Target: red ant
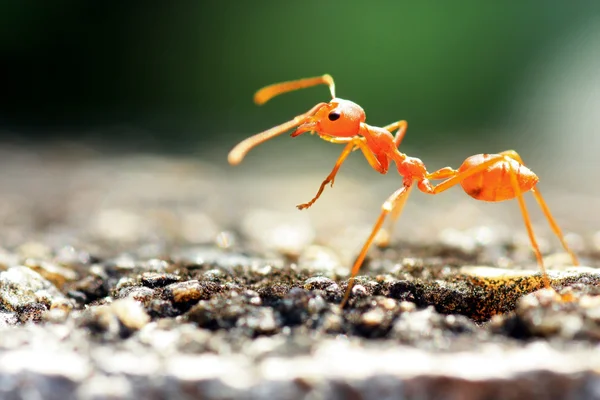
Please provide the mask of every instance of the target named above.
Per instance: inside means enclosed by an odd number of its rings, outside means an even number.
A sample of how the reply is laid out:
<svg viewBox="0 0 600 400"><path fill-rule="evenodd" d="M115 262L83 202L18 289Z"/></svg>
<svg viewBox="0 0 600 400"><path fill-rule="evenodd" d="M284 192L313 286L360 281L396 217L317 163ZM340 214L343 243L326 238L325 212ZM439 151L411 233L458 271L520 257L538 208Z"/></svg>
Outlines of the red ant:
<svg viewBox="0 0 600 400"><path fill-rule="evenodd" d="M252 148L295 127L292 138L306 132L315 133L322 139L332 143L346 144L332 171L322 183L315 197L308 202L298 205L299 210L308 208L319 198L328 182L332 185L339 168L352 151L360 149L373 169L383 174L387 173L391 161L395 162L399 173L403 178L403 185L388 197L383 204L381 213L353 266L341 307L348 301L354 282L366 255L387 215L391 214L392 222L398 219L415 181L419 190L428 194L438 194L460 183L465 192L475 199L490 202L497 202L517 198L531 244L541 271L544 286L551 289L550 282L544 266L541 253L533 232L529 215L522 194L531 191L563 247L571 256L573 265L579 265L578 259L568 246L561 231L536 185L540 179L524 164L517 152L510 150L495 154L481 154L468 157L457 170L447 167L429 173L420 159L407 156L398 150L407 128L407 122L402 120L383 127L374 127L365 123L366 118L364 110L354 102L336 98L333 77L326 75L273 84L260 89L254 96L254 101L260 105L280 94L321 84L328 84L332 98L330 102L317 104L313 108L289 121L246 139L233 148L228 156L229 163L236 166ZM436 185L432 185L431 180L444 180ZM397 129L396 136L390 133Z"/></svg>

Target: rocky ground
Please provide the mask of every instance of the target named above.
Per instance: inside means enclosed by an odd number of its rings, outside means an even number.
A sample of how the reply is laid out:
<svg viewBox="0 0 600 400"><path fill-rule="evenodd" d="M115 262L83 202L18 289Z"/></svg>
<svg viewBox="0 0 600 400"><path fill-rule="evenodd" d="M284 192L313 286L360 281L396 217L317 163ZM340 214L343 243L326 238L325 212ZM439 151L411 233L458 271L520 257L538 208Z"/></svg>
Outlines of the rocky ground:
<svg viewBox="0 0 600 400"><path fill-rule="evenodd" d="M324 175L249 180L250 173L235 175L194 161L145 156L107 156L73 149L69 151L32 153L6 151L0 186L0 387L1 399L202 398L214 399L427 398L472 399L509 398L600 398L600 271L593 227L585 226L567 236L585 266L573 268L548 231L539 231L554 291L544 289L521 226L501 217L489 219L469 205L445 203L454 211L425 212L426 203L413 205L390 247L372 249L347 309L338 308L347 283L348 268L377 212L371 206L386 197L374 192L362 206L354 196L339 207L339 194L353 194L358 183L338 184L310 211L297 212L292 205L308 199Z"/></svg>

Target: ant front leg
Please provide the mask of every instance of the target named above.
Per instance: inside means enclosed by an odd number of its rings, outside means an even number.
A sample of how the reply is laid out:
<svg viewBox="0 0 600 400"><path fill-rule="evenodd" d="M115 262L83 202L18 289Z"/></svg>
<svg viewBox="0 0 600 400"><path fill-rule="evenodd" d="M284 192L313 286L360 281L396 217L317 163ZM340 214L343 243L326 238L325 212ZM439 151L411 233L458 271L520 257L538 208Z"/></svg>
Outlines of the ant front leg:
<svg viewBox="0 0 600 400"><path fill-rule="evenodd" d="M296 207L300 210L308 208L314 204L321 195L326 185L329 183L331 183L332 188L334 183L335 177L339 169L345 160L355 147L355 145L351 140L346 146L339 157L333 169L327 177L321 184L316 194L309 202L297 205Z"/></svg>
<svg viewBox="0 0 600 400"><path fill-rule="evenodd" d="M333 169L327 177L321 184L317 193L309 202L297 205L297 208L301 210L308 208L314 204L321 195L325 187L329 182L333 187L335 177L341 166L351 152L356 149L360 149L370 165L380 173L386 173L387 169L379 161L371 151L367 145L364 138L360 137L346 138L338 138L322 136L322 139L332 143L341 144L346 144L346 146L339 157Z"/></svg>

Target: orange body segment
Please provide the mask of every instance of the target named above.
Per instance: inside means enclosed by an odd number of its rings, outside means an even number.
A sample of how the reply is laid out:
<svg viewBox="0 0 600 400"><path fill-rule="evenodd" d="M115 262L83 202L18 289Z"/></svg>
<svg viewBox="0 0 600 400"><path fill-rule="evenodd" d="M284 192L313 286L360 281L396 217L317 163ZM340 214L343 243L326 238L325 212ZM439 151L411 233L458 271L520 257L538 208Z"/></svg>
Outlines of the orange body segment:
<svg viewBox="0 0 600 400"><path fill-rule="evenodd" d="M529 191L538 183L539 179L532 171L525 166L510 158L500 159L485 170L467 178L462 181L461 185L465 192L472 197L478 200L489 202L496 202L513 199L518 195L515 191L513 187L510 175L510 169L514 170L519 185L520 193L525 193ZM486 161L499 156L495 154L480 154L468 157L457 171L461 172L468 170Z"/></svg>

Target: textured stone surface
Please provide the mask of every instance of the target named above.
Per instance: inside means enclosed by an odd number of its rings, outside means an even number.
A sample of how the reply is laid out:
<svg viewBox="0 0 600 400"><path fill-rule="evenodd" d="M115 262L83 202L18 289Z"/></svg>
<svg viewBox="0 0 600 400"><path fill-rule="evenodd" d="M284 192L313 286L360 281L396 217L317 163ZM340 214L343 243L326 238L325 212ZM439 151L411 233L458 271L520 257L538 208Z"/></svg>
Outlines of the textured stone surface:
<svg viewBox="0 0 600 400"><path fill-rule="evenodd" d="M347 283L347 270L368 232L373 215L355 202L357 197L337 183L310 211L298 212L292 207L313 190L321 175L249 180L227 181L219 169L190 161L144 157L63 159L24 157L15 152L0 158L6 170L21 170L20 179L0 174L0 372L0 397L73 399L168 398L247 399L446 398L477 399L500 398L600 398L600 272L591 217L573 240L586 267L571 268L549 232L540 230L540 241L555 291L544 290L522 227L502 215L489 219L461 203L447 203L448 210L437 211L417 202L403 221L390 247L372 249L346 309L338 308ZM378 190L361 197L366 204Z"/></svg>

